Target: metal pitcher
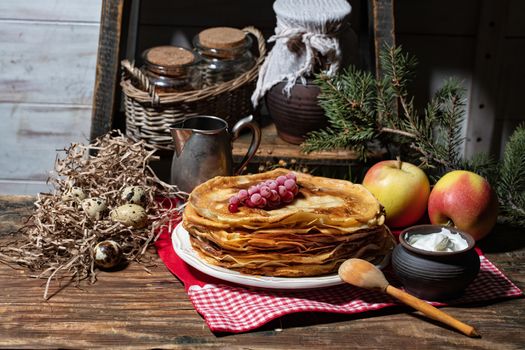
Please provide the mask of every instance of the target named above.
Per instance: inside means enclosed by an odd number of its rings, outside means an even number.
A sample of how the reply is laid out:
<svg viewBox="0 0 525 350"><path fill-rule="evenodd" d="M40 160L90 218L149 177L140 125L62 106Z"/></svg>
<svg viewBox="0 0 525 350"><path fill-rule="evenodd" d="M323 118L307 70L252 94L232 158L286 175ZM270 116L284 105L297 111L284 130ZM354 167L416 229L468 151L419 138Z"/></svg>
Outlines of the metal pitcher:
<svg viewBox="0 0 525 350"><path fill-rule="evenodd" d="M173 138L175 151L173 157L170 183L176 185L181 190L189 193L198 185L216 176L224 176L236 174L246 165L255 154L260 144L261 134L259 127L251 115L236 122L232 130L232 135L228 131L228 125L226 121L218 117L212 116L196 116L186 118L182 121L169 126ZM239 137L239 133L245 128L249 128L252 133L252 140L249 148L238 169L233 170L232 149L232 142Z"/></svg>

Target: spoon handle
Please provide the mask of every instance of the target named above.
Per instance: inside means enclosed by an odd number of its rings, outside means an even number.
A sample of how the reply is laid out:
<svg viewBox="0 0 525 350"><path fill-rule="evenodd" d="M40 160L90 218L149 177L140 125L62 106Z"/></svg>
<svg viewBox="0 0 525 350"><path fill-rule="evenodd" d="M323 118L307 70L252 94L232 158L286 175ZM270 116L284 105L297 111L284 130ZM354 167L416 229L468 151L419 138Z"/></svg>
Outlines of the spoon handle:
<svg viewBox="0 0 525 350"><path fill-rule="evenodd" d="M420 299L390 285L388 285L385 290L386 293L428 316L458 330L466 335L470 337L480 337L475 328L464 323L458 320L446 313L440 310Z"/></svg>

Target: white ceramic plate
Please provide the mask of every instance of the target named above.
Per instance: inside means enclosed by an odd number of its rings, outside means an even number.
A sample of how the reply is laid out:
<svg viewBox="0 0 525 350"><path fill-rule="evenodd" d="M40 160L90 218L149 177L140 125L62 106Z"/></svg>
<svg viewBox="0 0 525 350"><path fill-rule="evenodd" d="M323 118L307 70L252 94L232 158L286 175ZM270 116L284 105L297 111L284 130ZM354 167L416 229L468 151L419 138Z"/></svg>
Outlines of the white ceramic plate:
<svg viewBox="0 0 525 350"><path fill-rule="evenodd" d="M309 289L327 287L337 285L344 283L337 274L318 277L301 277L295 278L279 277L261 276L244 274L236 271L212 265L204 261L199 257L197 252L193 250L187 230L182 227L182 223L179 223L172 233L172 243L175 251L180 258L188 264L198 270L210 276L230 282L242 285L261 288L278 289ZM375 266L381 269L385 267L389 261L390 255L387 255L380 264Z"/></svg>

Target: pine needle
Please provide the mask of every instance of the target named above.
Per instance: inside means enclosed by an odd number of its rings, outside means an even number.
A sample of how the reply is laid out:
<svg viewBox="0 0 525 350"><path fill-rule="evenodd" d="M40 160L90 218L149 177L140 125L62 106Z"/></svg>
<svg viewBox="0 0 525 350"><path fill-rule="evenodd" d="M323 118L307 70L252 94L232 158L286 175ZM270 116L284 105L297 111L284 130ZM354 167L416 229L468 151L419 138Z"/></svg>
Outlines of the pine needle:
<svg viewBox="0 0 525 350"><path fill-rule="evenodd" d="M500 168L497 190L500 201L501 209L504 215L507 215L512 222L519 225L525 224L525 125L520 125L514 132L506 145L503 159Z"/></svg>

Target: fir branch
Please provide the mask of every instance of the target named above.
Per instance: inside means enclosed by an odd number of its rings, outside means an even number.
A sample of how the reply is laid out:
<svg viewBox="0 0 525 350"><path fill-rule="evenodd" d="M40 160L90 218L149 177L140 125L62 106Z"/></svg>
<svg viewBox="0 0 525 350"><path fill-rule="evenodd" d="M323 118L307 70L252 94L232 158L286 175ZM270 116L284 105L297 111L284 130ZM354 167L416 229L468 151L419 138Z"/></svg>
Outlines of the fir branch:
<svg viewBox="0 0 525 350"><path fill-rule="evenodd" d="M422 157L421 162L435 169L432 175L438 177L451 170L461 168L462 158L460 155L461 147L464 141L462 134L462 127L465 109L465 92L458 80L451 79L444 82L443 86L437 91L432 99L427 106L423 117L419 119L415 115L407 119L406 128L417 135L416 139L413 143L412 148L420 151ZM420 150L426 150L425 154Z"/></svg>
<svg viewBox="0 0 525 350"><path fill-rule="evenodd" d="M396 47L394 46L383 48L380 53L380 58L381 66L384 72L384 76L389 78L393 89L396 92L397 96L406 96L407 94L406 88L414 74L414 70L417 64L417 61L414 56L403 52L401 46Z"/></svg>
<svg viewBox="0 0 525 350"><path fill-rule="evenodd" d="M384 81L377 83L377 121L378 125L383 125L385 119L391 121L398 120L396 111L397 109L394 102L395 98L392 90L387 89L388 83Z"/></svg>
<svg viewBox="0 0 525 350"><path fill-rule="evenodd" d="M499 165L497 161L491 156L485 153L478 153L473 156L469 159L461 160L458 168L476 173L482 176L487 179L494 189L496 189L498 185L499 169Z"/></svg>
<svg viewBox="0 0 525 350"><path fill-rule="evenodd" d="M319 105L323 108L328 119L329 127L324 130L311 132L302 146L303 151L308 152L325 149L342 148L348 148L356 151L364 158L366 153L367 144L375 140L378 136L375 107L376 101L376 88L375 81L370 73L360 71L352 67L341 74L334 77L323 75L318 76L316 83L320 86Z"/></svg>
<svg viewBox="0 0 525 350"><path fill-rule="evenodd" d="M462 134L462 125L464 120L465 98L465 91L458 80L454 79L448 79L444 84L442 88L435 94L435 100L438 106L438 116L436 119L438 128L438 132L442 134L440 139L443 150L443 156L451 162L451 166L456 166L461 163L460 148L464 141Z"/></svg>
<svg viewBox="0 0 525 350"><path fill-rule="evenodd" d="M380 130L380 132L385 133L389 133L404 136L410 138L416 138L416 135L407 131L396 129L386 127L382 127Z"/></svg>
<svg viewBox="0 0 525 350"><path fill-rule="evenodd" d="M397 109L397 101L401 104L404 116L410 118L412 108L406 99L407 95L407 86L413 76L413 72L417 62L415 57L403 52L401 47L390 46L383 49L380 54L380 61L384 76L381 84L384 88L381 96L389 98L384 102L380 101L381 109L388 108ZM395 128L399 128L400 124L397 123L400 118L392 118L399 116L398 113L388 114L391 118L385 120L385 123L389 124Z"/></svg>
<svg viewBox="0 0 525 350"><path fill-rule="evenodd" d="M461 158L459 154L460 146L464 141L461 135L461 126L463 121L464 107L464 91L457 80L448 80L428 104L422 118L414 108L414 98L409 96L407 92L407 85L413 75L412 71L416 64L416 60L408 54L404 54L400 47L391 47L382 51L381 62L386 76L382 79L383 91L392 91L390 98L394 97L401 107L401 112L395 120L385 118L381 129L386 131L397 130L392 133L406 137L411 148L420 154L419 159L424 166L435 169L435 172L442 173L458 165ZM381 109L390 102L379 101L378 105Z"/></svg>
<svg viewBox="0 0 525 350"><path fill-rule="evenodd" d="M437 92L420 115L414 105L414 97L408 94L407 87L412 77L416 61L411 55L404 53L400 47L390 47L382 50L380 58L384 76L374 78L370 73L361 71L353 67L333 77L322 75L318 77L317 82L320 87L319 104L324 109L330 128L310 133L302 146L303 151L308 152L325 149L346 148L358 151L363 154L368 144L378 140L384 145L397 144L402 150L405 144L413 151L421 164L438 176L451 169L456 168L461 163L460 147L464 141L461 132L465 107L464 91L457 80L448 80ZM404 155L405 160L411 156Z"/></svg>
<svg viewBox="0 0 525 350"><path fill-rule="evenodd" d="M525 224L525 125L520 125L514 132L510 138L505 148L504 155L500 168L497 192L500 200L500 204L503 214L508 216L512 222L519 224Z"/></svg>

